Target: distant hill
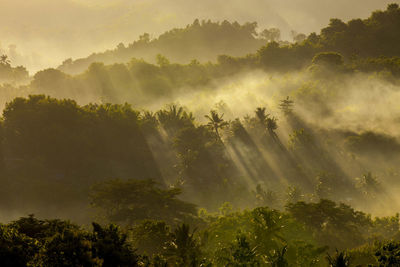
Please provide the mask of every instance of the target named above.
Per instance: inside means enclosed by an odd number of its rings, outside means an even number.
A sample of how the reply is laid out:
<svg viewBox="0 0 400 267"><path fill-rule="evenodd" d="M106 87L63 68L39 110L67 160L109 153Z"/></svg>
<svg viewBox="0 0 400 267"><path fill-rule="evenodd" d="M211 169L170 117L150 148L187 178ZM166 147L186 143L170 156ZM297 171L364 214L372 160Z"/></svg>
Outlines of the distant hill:
<svg viewBox="0 0 400 267"><path fill-rule="evenodd" d="M143 59L148 62L155 63L156 55L161 54L171 61L178 63L189 63L193 58L201 62L216 61L218 55L228 55L232 57L242 57L250 53L258 55L262 65L270 66L275 70L277 65L285 67L282 69L295 68L300 68L307 64L316 53L325 52L339 52L348 60L358 58L400 57L400 9L398 4L390 4L385 11L378 10L372 13L368 19L355 19L345 22L335 18L331 19L329 25L321 30L320 34L312 33L308 36L301 34L294 36L294 43L284 42L275 43L279 38L280 33L278 29L265 30L257 34L257 23L240 24L236 22L231 23L227 21L220 22L202 21L195 20L192 24L184 28L176 29L167 32L152 40L149 34L143 34L140 39L126 46L121 43L113 50L109 50L102 53L95 53L85 58L75 60L69 59L57 68L66 73L72 74L83 73L93 62L101 62L106 64L127 63L133 58Z"/></svg>
<svg viewBox="0 0 400 267"><path fill-rule="evenodd" d="M150 62L154 62L157 54L161 54L174 62L183 63L187 63L194 59L204 62L209 61L215 61L218 55L225 54L233 56L243 56L248 53L252 53L267 42L266 37L257 37L257 23L250 23L240 24L236 22L231 23L227 21L219 22L203 21L195 20L192 25L188 25L184 28L177 28L166 32L155 39L151 39L149 34L145 33L136 41L126 46L121 43L113 50L108 50L102 53L95 53L85 58L75 60L69 59L64 62L58 69L64 72L72 74L80 73L87 69L90 64L94 62L101 62L106 64L121 63L126 63L132 58L141 58Z"/></svg>

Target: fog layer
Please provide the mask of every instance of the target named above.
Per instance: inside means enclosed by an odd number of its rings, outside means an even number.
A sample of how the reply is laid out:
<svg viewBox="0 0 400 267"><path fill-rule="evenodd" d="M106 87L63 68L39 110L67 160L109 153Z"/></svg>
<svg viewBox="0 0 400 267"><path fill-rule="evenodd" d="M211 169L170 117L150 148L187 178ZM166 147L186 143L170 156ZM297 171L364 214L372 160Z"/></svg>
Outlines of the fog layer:
<svg viewBox="0 0 400 267"><path fill-rule="evenodd" d="M175 27L181 27L190 23L195 19L228 20L242 22L255 21L259 23L260 28L275 27L282 29L283 37L289 38L289 32L293 30L306 33L317 31L328 22L330 17L335 17L345 20L355 17L365 17L372 11L382 7L389 3L399 1L381 0L326 1L310 0L280 1L276 0L248 0L244 6L242 1L236 0L225 1L219 0L207 0L203 1L185 0L164 1L160 0L127 0L111 1L101 0L97 1L89 0L60 0L56 1L46 0L1 0L2 14L0 18L1 50L9 55L14 65L24 65L32 72L51 66L55 67L67 58L83 57L93 52L115 47L120 42L128 43L137 39L140 34L147 32L154 36Z"/></svg>

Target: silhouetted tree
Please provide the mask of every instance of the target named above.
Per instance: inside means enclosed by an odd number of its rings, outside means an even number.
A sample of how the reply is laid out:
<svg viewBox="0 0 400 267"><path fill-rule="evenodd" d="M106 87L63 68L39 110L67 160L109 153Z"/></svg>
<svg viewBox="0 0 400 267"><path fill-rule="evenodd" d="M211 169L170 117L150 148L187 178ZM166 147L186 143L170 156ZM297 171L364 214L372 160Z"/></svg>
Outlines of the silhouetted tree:
<svg viewBox="0 0 400 267"><path fill-rule="evenodd" d="M349 267L350 265L350 258L346 253L346 252L336 250L336 252L334 256L332 256L329 254L328 253L327 258L329 265L329 267Z"/></svg>
<svg viewBox="0 0 400 267"><path fill-rule="evenodd" d="M209 121L207 125L214 130L219 141L221 139L219 131L219 129L221 129L228 125L228 122L224 121L223 116L225 114L219 115L216 110L211 110L210 113L210 115L205 115L205 116Z"/></svg>
<svg viewBox="0 0 400 267"><path fill-rule="evenodd" d="M281 100L279 106L279 107L286 116L290 115L293 111L293 109L294 101L289 98L289 96L287 96L286 99Z"/></svg>

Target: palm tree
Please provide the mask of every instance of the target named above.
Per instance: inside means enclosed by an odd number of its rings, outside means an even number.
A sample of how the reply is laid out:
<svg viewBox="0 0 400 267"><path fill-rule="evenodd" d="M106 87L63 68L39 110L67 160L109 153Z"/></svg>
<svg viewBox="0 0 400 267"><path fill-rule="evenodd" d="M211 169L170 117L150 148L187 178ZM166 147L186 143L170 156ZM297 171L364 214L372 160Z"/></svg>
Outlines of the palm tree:
<svg viewBox="0 0 400 267"><path fill-rule="evenodd" d="M266 114L266 109L264 106L263 108L259 107L255 110L256 116L262 126L266 128L273 139L276 139L276 136L275 131L278 127L277 122L277 118L273 117L270 116L270 114Z"/></svg>
<svg viewBox="0 0 400 267"><path fill-rule="evenodd" d="M199 245L194 235L195 231L191 232L189 225L185 224L181 224L183 225L178 226L172 234L172 239L171 243L168 248L167 254L168 254L170 259L172 259L177 263L181 264L181 266L197 266L197 262L201 252Z"/></svg>
<svg viewBox="0 0 400 267"><path fill-rule="evenodd" d="M266 109L267 108L263 107L264 108L258 107L255 112L256 113L256 117L257 117L261 125L266 126L266 121L269 115L267 114L266 113Z"/></svg>
<svg viewBox="0 0 400 267"><path fill-rule="evenodd" d="M1 55L0 58L0 64L3 65L8 65L6 66L10 65L10 60L9 60L7 55Z"/></svg>
<svg viewBox="0 0 400 267"><path fill-rule="evenodd" d="M141 113L141 118L142 126L145 130L154 132L157 129L159 121L158 122L157 116L156 114L150 111L143 111L145 112Z"/></svg>
<svg viewBox="0 0 400 267"><path fill-rule="evenodd" d="M236 241L232 246L231 248L231 252L233 257L233 262L230 263L229 266L260 266L260 264L257 258L257 247L253 247L252 249L250 243L246 240L246 236L242 234L237 236Z"/></svg>
<svg viewBox="0 0 400 267"><path fill-rule="evenodd" d="M192 126L193 124L194 118L192 114L185 111L183 107L178 107L177 105L173 104L168 107L168 109L164 109L157 112L156 115L158 120L167 132L167 133L171 135L172 134L178 130L188 126Z"/></svg>
<svg viewBox="0 0 400 267"><path fill-rule="evenodd" d="M350 266L350 257L344 252L336 250L336 254L333 256L327 254L327 258L330 267L346 267Z"/></svg>
<svg viewBox="0 0 400 267"><path fill-rule="evenodd" d="M287 260L285 258L285 254L287 250L287 246L284 246L281 251L278 250L273 260L272 261L272 267L285 267L289 266Z"/></svg>
<svg viewBox="0 0 400 267"><path fill-rule="evenodd" d="M279 106L280 106L279 108L281 109L286 116L291 114L293 110L294 101L289 98L289 96L287 96L287 98L280 101L281 102Z"/></svg>
<svg viewBox="0 0 400 267"><path fill-rule="evenodd" d="M209 121L207 125L208 126L214 129L215 132L218 139L219 141L220 139L220 137L219 130L228 125L228 122L224 121L223 116L225 114L219 115L216 110L211 110L210 113L210 115L205 115L205 116Z"/></svg>
<svg viewBox="0 0 400 267"><path fill-rule="evenodd" d="M268 118L266 120L266 126L268 131L274 139L276 136L275 131L278 127L277 122L277 118L273 117L269 117L268 115Z"/></svg>

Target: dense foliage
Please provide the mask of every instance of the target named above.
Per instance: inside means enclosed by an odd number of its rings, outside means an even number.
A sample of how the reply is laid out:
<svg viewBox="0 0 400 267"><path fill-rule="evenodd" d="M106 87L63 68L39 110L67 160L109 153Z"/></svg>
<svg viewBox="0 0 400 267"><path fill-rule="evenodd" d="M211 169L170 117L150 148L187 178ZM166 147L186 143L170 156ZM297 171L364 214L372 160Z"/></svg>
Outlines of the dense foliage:
<svg viewBox="0 0 400 267"><path fill-rule="evenodd" d="M187 219L195 214L194 207L177 199L181 192L183 199L214 210L226 201L240 207L252 207L254 202L282 209L287 201L307 200L312 201L322 198L337 200L345 199L348 204L371 210L381 207L376 198L391 200L380 182L397 178L396 172L383 174L387 167L396 168L396 159L400 153L400 146L394 138L374 132L342 132L319 129L301 119L294 110L294 102L289 99L282 100L282 115L279 121L263 108L257 108L253 116L227 121L215 110L205 117L210 122L200 123L195 120L192 114L180 106L172 105L154 113L146 111L138 112L128 105L94 104L79 106L74 100L59 100L41 95L33 95L27 98L17 98L6 105L1 126L1 138L2 208L50 213L57 212L59 206L64 206L63 213L73 217L75 208L87 205L89 190L93 192L91 202L96 207L110 209L106 217L115 222L134 222L138 220L155 218L172 222L174 218ZM377 177L373 173L365 171L368 165L377 163L377 158L369 158L370 154L379 155L386 165L374 167L374 171L385 177ZM280 126L291 129L288 137L278 131ZM154 179L141 182L131 181L125 183L126 179ZM23 190L23 194L14 194L19 187ZM82 214L75 218L81 219L89 215ZM131 209L136 209L135 214L129 215ZM146 201L151 201L151 207L147 206Z"/></svg>
<svg viewBox="0 0 400 267"><path fill-rule="evenodd" d="M0 58L0 83L16 84L25 83L30 80L29 79L29 74L27 70L22 66L14 67L11 66L10 61L6 55L1 55Z"/></svg>
<svg viewBox="0 0 400 267"><path fill-rule="evenodd" d="M218 213L212 214L202 212L193 223L198 228L194 229L185 223L169 225L162 221L152 220L144 220L122 229L112 224L102 226L97 223L92 223L92 227L85 229L67 221L57 220L40 220L31 215L9 223L0 225L0 256L2 260L2 266L221 266L364 266L398 266L400 262L398 254L399 246L398 241L387 241L393 239L398 240L400 223L398 215L390 218L372 218L343 204L338 205L327 199L308 204L303 202L289 204L285 211L272 210L267 207L261 207L251 210L235 211L224 208ZM383 235L375 235L384 228L392 229ZM368 244L356 249L350 249L362 244Z"/></svg>
<svg viewBox="0 0 400 267"><path fill-rule="evenodd" d="M224 22L197 21L183 29L174 29L153 40L146 34L127 47L121 44L117 49L75 61L67 60L57 69L41 70L31 78L23 67L12 67L5 55L0 60L0 94L5 105L0 121L0 220L9 222L0 224L0 266L243 266L400 266L400 223L398 198L400 145L399 126L400 55L399 40L400 7L392 3L385 11L375 11L369 18L343 22L334 18L320 34L296 35L293 43L280 41L280 31L273 28L257 32L256 23L243 24ZM138 58L148 55L156 58L156 64ZM218 55L217 61L205 63Z"/></svg>

